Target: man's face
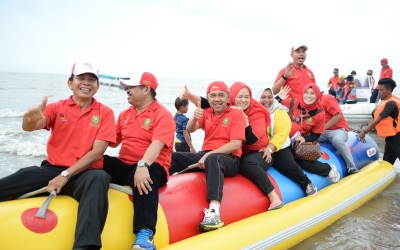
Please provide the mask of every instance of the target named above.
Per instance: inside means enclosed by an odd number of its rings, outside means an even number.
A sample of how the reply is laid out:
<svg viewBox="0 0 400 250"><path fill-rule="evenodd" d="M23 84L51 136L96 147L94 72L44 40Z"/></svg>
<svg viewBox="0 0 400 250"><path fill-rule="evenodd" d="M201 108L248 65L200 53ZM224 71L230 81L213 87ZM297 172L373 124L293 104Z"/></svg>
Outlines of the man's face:
<svg viewBox="0 0 400 250"><path fill-rule="evenodd" d="M372 76L372 72L373 71L369 70L367 71L367 75Z"/></svg>
<svg viewBox="0 0 400 250"><path fill-rule="evenodd" d="M145 97L145 94L146 90L150 87L138 86L128 86L130 87L126 87L125 90L127 94L127 98L128 102L129 103L134 106L139 106Z"/></svg>
<svg viewBox="0 0 400 250"><path fill-rule="evenodd" d="M300 47L291 53L291 56L294 64L299 65L303 65L306 59L307 55L306 51L304 47Z"/></svg>
<svg viewBox="0 0 400 250"><path fill-rule="evenodd" d="M339 71L335 69L333 71L334 76L337 77L339 73Z"/></svg>
<svg viewBox="0 0 400 250"><path fill-rule="evenodd" d="M388 63L383 61L381 61L381 66L384 68L388 67Z"/></svg>
<svg viewBox="0 0 400 250"><path fill-rule="evenodd" d="M220 114L225 111L228 106L229 96L228 92L217 90L215 91L211 91L211 92L207 94L207 99L210 105L213 109L215 114Z"/></svg>
<svg viewBox="0 0 400 250"><path fill-rule="evenodd" d="M97 92L99 88L98 80L96 76L94 74L90 73L83 73L85 74L78 75L74 75L72 81L68 81L69 88L73 91L73 94L74 98L85 99L89 99L93 97Z"/></svg>
<svg viewBox="0 0 400 250"><path fill-rule="evenodd" d="M383 85L378 85L378 94L380 98L384 99L390 95L391 94L391 90L387 88Z"/></svg>

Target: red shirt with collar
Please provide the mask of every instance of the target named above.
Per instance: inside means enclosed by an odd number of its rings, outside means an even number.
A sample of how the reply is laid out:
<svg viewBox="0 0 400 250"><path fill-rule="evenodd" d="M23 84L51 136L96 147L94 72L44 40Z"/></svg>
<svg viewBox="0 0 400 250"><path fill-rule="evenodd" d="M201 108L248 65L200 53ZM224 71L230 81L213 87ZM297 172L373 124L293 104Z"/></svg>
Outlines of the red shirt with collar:
<svg viewBox="0 0 400 250"><path fill-rule="evenodd" d="M384 67L386 68L382 67L381 70L381 71L379 80L385 78L393 78L393 71L390 66Z"/></svg>
<svg viewBox="0 0 400 250"><path fill-rule="evenodd" d="M138 114L135 107L133 106L121 112L116 123L117 141L121 141L121 146L118 158L126 164L135 164L140 160L141 160L146 150L154 140L159 140L163 142L164 146L155 162L163 166L167 173L170 166L174 140L176 127L172 114L155 99L153 103L144 111L142 113Z"/></svg>
<svg viewBox="0 0 400 250"><path fill-rule="evenodd" d="M296 65L292 64L294 71L288 78L285 82L283 86L288 86L292 89L291 90L288 94L290 98L291 97L299 100L302 98L302 94L304 86L309 83L316 83L316 81L313 72L304 65L303 66L303 70L302 70L298 67ZM280 80L281 79L281 75L285 73L286 69L287 68L284 68L279 72L274 84Z"/></svg>
<svg viewBox="0 0 400 250"><path fill-rule="evenodd" d="M93 97L91 106L82 111L79 106L73 101L72 96L69 99L56 102L47 105L43 113L46 118L46 125L45 129L52 131L47 144L47 156L46 160L53 165L70 167L91 150L95 140L100 140L107 141L111 143L115 143L115 120L113 111L106 106L98 102ZM93 163L90 168L103 168L103 158Z"/></svg>
<svg viewBox="0 0 400 250"><path fill-rule="evenodd" d="M232 140L245 140L245 129L246 125L245 118L242 111L237 109L232 109L229 107L221 114L217 118L213 110L211 107L204 109L203 118L197 120L197 121L201 128L205 131L205 135L204 142L202 148L203 151L210 150L214 150L228 143ZM236 156L241 157L242 153L242 146L231 154Z"/></svg>
<svg viewBox="0 0 400 250"><path fill-rule="evenodd" d="M338 76L335 76L331 77L328 83L329 86L330 84L330 89L335 90L337 89L337 85L339 82L339 78Z"/></svg>
<svg viewBox="0 0 400 250"><path fill-rule="evenodd" d="M337 114L341 114L342 118L335 124L331 127L326 130L334 130L344 128L348 132L349 128L348 124L345 119L343 114L337 101L333 96L327 94L323 94L321 98L321 104L325 112L325 123L329 121L333 116Z"/></svg>

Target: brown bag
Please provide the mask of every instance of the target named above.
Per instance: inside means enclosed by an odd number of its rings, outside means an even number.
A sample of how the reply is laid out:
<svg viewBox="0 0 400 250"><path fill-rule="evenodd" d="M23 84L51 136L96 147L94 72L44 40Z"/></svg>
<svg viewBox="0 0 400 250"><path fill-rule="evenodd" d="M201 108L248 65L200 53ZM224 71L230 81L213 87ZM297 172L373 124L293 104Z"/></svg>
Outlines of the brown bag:
<svg viewBox="0 0 400 250"><path fill-rule="evenodd" d="M318 141L310 142L305 142L301 143L297 141L296 141L293 147L293 150L294 158L297 159L312 161L316 161L320 158L321 154L321 152L320 145Z"/></svg>

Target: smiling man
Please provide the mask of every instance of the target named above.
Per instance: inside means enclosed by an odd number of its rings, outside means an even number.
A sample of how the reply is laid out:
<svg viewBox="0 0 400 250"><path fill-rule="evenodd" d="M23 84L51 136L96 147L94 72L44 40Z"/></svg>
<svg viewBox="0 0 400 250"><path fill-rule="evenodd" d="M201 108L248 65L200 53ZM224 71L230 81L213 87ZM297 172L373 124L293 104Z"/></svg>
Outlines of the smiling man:
<svg viewBox="0 0 400 250"><path fill-rule="evenodd" d="M204 232L214 230L224 226L219 212L223 194L224 176L233 176L237 174L239 170L240 160L242 153L242 143L245 138L246 121L242 111L238 109L231 109L229 106L229 95L228 88L225 83L218 81L210 84L207 89L207 98L210 108L201 109L200 100L193 116L189 121L187 125L187 131L191 133L201 128L205 131L205 136L202 150L196 153L178 152L173 152L171 167L171 172L178 172L190 165L197 163L201 171L205 171L207 184L207 199L210 203L209 209L204 209L205 216L203 221L199 225L199 231Z"/></svg>
<svg viewBox="0 0 400 250"><path fill-rule="evenodd" d="M306 60L308 47L300 43L292 46L291 52L292 62L289 62L287 66L281 70L280 70L272 88L274 94L278 94L282 86L289 86L291 89L288 96L299 100L302 99L302 91L305 85L311 83L316 83L313 72L303 64Z"/></svg>
<svg viewBox="0 0 400 250"><path fill-rule="evenodd" d="M28 192L34 191L47 185L47 191L51 193L54 189L58 193L70 196L79 202L73 250L101 249L101 233L106 220L108 209L108 189L111 178L102 170L103 162L103 155L109 144L115 142L114 115L111 109L96 101L93 97L99 88L98 76L99 70L88 62L76 62L73 66L71 75L68 81L68 86L72 91L70 98L53 103L47 104L47 97L43 98L42 103L29 109L23 116L22 127L24 131L31 131L43 129L50 130L51 134L47 143L47 158L38 166L33 166L21 169L15 173L0 180L0 201L4 201L14 199Z"/></svg>

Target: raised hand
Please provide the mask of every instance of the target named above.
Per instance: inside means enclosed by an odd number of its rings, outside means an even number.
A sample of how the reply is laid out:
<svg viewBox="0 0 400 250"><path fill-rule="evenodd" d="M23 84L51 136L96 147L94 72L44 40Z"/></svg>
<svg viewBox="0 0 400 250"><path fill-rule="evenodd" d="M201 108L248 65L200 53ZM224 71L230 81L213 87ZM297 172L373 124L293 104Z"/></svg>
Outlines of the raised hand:
<svg viewBox="0 0 400 250"><path fill-rule="evenodd" d="M289 97L288 93L290 92L291 88L289 86L285 85L286 86L281 87L280 92L278 94L279 97L283 100L287 99Z"/></svg>
<svg viewBox="0 0 400 250"><path fill-rule="evenodd" d="M191 94L186 85L184 85L184 89L180 92L180 98L181 100L185 99L189 99L189 97Z"/></svg>
<svg viewBox="0 0 400 250"><path fill-rule="evenodd" d="M292 62L289 62L286 68L284 75L287 77L289 77L294 72L294 68L292 64Z"/></svg>
<svg viewBox="0 0 400 250"><path fill-rule="evenodd" d="M202 118L204 111L201 107L201 101L198 101L197 106L194 112L194 116L193 114L194 119L198 119Z"/></svg>
<svg viewBox="0 0 400 250"><path fill-rule="evenodd" d="M24 114L24 118L26 118L28 123L35 123L44 117L43 115L43 111L45 110L48 98L45 96L43 99L41 104L36 106L34 106L28 109L26 113Z"/></svg>

